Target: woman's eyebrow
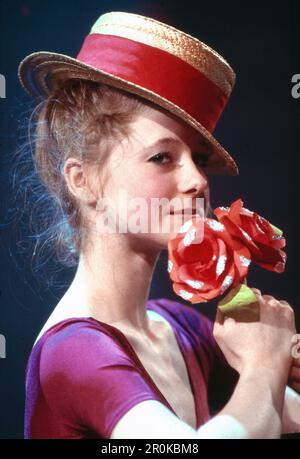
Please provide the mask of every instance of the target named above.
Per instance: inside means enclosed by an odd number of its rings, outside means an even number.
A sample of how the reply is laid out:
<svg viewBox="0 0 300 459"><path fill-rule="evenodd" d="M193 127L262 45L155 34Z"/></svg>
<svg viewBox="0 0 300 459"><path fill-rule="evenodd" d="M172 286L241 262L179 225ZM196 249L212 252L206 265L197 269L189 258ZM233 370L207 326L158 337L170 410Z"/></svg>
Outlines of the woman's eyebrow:
<svg viewBox="0 0 300 459"><path fill-rule="evenodd" d="M152 148L159 145L163 143L168 144L175 143L173 144L181 145L181 141L173 137L164 137L159 139L155 142L147 147L148 148Z"/></svg>
<svg viewBox="0 0 300 459"><path fill-rule="evenodd" d="M182 146L183 144L179 139L172 137L168 136L168 137L161 138L159 139L155 142L147 147L146 146L147 150L151 148L153 148L161 144L175 144L179 146ZM199 142L198 151L200 151L198 152L203 151L203 144L202 146ZM197 150L194 151L197 152ZM207 154L209 154L208 151Z"/></svg>

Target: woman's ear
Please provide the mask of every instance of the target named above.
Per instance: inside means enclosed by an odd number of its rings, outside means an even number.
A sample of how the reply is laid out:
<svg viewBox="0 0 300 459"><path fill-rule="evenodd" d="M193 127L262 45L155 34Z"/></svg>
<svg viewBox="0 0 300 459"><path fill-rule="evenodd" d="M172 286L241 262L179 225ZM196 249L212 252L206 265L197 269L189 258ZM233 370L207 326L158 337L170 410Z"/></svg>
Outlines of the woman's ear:
<svg viewBox="0 0 300 459"><path fill-rule="evenodd" d="M69 191L72 195L83 203L87 205L96 204L97 200L96 196L92 193L89 186L88 175L88 168L84 166L80 160L73 157L71 157L66 160L63 170L64 175Z"/></svg>

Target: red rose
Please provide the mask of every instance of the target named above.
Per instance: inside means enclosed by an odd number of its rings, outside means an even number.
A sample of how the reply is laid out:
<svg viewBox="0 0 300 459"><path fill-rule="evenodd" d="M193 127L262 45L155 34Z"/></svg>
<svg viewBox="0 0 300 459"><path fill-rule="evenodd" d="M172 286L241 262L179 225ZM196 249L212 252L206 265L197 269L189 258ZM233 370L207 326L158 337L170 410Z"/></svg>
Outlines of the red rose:
<svg viewBox="0 0 300 459"><path fill-rule="evenodd" d="M181 228L175 238L169 240L168 247L168 271L173 284L173 289L177 295L193 303L206 302L221 295L228 289L237 286L247 275L250 262L250 252L241 242L233 240L223 224L213 219L192 216Z"/></svg>
<svg viewBox="0 0 300 459"><path fill-rule="evenodd" d="M260 266L268 270L280 273L284 271L286 260L286 255L282 248L285 247L286 243L281 231L269 223L266 219L255 213L243 208L243 201L240 198L231 204L230 208L226 207L217 207L214 212L220 222L223 223L227 230L231 235L233 239L238 240L244 244L249 250L251 254L251 259Z"/></svg>

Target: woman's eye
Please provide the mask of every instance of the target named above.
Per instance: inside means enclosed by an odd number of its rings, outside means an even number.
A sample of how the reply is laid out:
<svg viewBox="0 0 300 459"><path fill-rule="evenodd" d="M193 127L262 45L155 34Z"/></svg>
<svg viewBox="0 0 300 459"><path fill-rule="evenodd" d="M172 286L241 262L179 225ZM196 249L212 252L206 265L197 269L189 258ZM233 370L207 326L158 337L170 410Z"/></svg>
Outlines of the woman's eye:
<svg viewBox="0 0 300 459"><path fill-rule="evenodd" d="M149 161L160 164L164 164L166 163L162 161L165 159L170 159L170 154L167 152L161 152L152 157Z"/></svg>
<svg viewBox="0 0 300 459"><path fill-rule="evenodd" d="M169 163L171 159L171 156L169 152L161 152L152 157L149 161L162 165ZM207 165L208 159L209 156L205 153L197 153L193 155L193 159L197 166L201 167L205 167Z"/></svg>

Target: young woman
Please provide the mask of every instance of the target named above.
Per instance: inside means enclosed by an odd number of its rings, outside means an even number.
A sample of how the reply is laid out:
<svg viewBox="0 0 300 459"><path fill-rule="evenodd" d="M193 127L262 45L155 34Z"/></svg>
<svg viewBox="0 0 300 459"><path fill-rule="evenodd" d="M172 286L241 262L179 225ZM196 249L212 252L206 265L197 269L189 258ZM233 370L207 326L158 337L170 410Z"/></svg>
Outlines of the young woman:
<svg viewBox="0 0 300 459"><path fill-rule="evenodd" d="M209 211L209 177L210 173L238 174L234 160L218 143L211 133L227 101L234 82L234 73L226 61L214 51L196 39L163 23L142 16L119 12L102 15L92 29L76 59L53 53L33 53L20 64L20 81L32 95L44 97L37 110L34 157L36 170L46 186L61 219L53 222L53 240L77 257L76 273L72 282L38 335L29 358L26 373L25 438L278 438L285 429L298 429L299 404L295 392L285 393L292 364L291 345L295 330L293 310L290 305L254 289L261 312L259 321L250 323L237 322L218 313L214 325L193 308L168 299L148 300L153 273L160 253L166 249L180 215L171 213L169 207L161 208L153 215L152 198L179 199L184 207L186 198L190 198L194 209L197 197L204 199L206 216ZM161 228L168 222L171 228L169 232L104 231L103 197L110 200L109 213L119 218L119 222L129 222L135 210L120 200L120 193L126 193L129 204L141 199L146 205L147 221L157 219ZM216 368L219 376L226 373L226 365L231 377L231 397L214 417L209 406L209 386ZM223 380L212 380L223 390Z"/></svg>

